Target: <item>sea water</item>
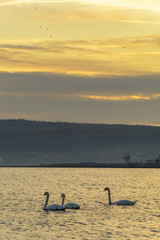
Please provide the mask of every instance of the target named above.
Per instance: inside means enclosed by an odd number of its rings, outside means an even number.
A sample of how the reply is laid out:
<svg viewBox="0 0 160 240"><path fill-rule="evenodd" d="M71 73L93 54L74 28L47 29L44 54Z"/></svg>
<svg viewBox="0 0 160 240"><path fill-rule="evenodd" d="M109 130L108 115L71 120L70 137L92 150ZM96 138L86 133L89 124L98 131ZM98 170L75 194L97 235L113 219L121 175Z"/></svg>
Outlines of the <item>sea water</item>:
<svg viewBox="0 0 160 240"><path fill-rule="evenodd" d="M0 168L0 177L1 181L0 188L0 239L5 239L14 240L24 239L54 240L59 239L70 240L74 239L79 240L101 240L105 239L122 240L137 239L141 240L146 239L160 239L160 169L133 169L99 168ZM63 212L48 212L43 210L45 198L44 194L47 190L50 194L49 205L54 203L61 204L61 192L66 194L65 203L71 202L79 204L82 207L78 210L67 210ZM108 205L108 192L103 189L108 186L111 191L112 202L123 199L134 200L138 200L134 206L124 206Z"/></svg>

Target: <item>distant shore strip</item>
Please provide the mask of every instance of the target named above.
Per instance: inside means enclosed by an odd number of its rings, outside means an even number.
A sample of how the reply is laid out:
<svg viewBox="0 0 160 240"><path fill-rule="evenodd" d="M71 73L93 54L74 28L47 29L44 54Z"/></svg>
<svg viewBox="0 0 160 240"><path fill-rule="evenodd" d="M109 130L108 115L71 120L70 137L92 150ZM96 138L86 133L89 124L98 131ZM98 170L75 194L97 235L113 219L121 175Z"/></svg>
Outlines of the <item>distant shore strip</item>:
<svg viewBox="0 0 160 240"><path fill-rule="evenodd" d="M45 164L41 163L43 164L35 165L1 165L0 167L35 167L50 168L48 167L57 168L160 168L160 163L130 163L126 164L122 163L65 163Z"/></svg>

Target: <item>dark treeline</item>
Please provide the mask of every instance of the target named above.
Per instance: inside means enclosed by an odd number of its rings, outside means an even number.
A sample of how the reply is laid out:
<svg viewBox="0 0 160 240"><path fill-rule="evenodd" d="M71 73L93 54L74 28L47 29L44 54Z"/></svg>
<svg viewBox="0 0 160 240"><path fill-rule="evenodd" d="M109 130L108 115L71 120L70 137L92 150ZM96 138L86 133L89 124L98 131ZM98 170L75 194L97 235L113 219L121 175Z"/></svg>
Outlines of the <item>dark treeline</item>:
<svg viewBox="0 0 160 240"><path fill-rule="evenodd" d="M94 124L82 123L51 122L33 121L29 121L21 119L17 120L0 120L0 165L14 165L18 164L26 165L62 163L96 162L102 163L113 162L124 162L123 156L127 153L131 155L131 161L135 162L142 161L155 157L160 154L160 128L151 126L129 125Z"/></svg>

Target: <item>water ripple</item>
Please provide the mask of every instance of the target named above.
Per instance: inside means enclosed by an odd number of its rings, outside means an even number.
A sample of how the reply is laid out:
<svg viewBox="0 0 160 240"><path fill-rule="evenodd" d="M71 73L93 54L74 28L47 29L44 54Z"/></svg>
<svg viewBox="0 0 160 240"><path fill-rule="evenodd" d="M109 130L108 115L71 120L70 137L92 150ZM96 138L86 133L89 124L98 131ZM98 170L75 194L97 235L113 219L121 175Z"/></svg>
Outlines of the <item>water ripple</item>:
<svg viewBox="0 0 160 240"><path fill-rule="evenodd" d="M96 240L115 239L113 240L152 239L156 240L160 239L159 221L160 217L159 194L160 187L159 176L159 169L90 169L36 168L1 168L0 172L2 179L0 187L1 207L0 222L2 239L11 239L22 240L37 239L42 240L51 239L72 240L70 239L83 240ZM50 193L50 197L49 204L57 203L61 205L61 194L63 191L66 195L66 202L73 202L77 203L81 206L80 210L70 210L68 209L64 212L49 212L43 211L43 207L45 200L43 195L46 190ZM103 191L106 186L110 187L113 201L124 199L139 200L134 206L122 206L108 205L108 195Z"/></svg>

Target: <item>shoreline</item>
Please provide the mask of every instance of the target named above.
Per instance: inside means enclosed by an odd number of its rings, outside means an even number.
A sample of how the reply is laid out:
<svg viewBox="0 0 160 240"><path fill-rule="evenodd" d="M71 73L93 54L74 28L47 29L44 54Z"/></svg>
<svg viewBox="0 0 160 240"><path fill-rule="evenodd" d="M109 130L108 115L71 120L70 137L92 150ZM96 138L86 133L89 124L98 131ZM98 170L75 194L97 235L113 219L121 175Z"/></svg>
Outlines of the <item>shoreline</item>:
<svg viewBox="0 0 160 240"><path fill-rule="evenodd" d="M6 167L13 168L20 168L24 167L35 168L160 168L160 164L158 163L130 163L126 164L120 163L85 163L75 163L77 164L71 163L65 163L61 164L49 164L31 165L1 165L0 168Z"/></svg>

